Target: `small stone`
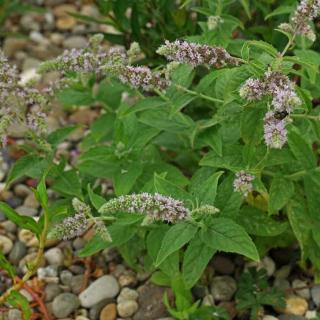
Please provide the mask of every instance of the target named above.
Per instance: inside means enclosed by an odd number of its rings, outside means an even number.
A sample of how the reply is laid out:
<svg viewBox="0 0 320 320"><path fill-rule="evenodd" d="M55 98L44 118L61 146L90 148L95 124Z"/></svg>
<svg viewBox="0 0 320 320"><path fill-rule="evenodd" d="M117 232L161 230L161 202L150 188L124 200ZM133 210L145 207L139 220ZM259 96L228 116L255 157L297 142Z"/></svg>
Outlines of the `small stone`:
<svg viewBox="0 0 320 320"><path fill-rule="evenodd" d="M261 267L265 269L267 273L268 277L270 277L274 274L276 267L275 263L270 257L266 256L262 259Z"/></svg>
<svg viewBox="0 0 320 320"><path fill-rule="evenodd" d="M202 301L202 305L205 306L214 306L214 299L212 295L211 294L207 294L207 296L206 294Z"/></svg>
<svg viewBox="0 0 320 320"><path fill-rule="evenodd" d="M73 274L68 270L63 270L60 274L60 279L63 284L70 287L71 286L71 282L73 277Z"/></svg>
<svg viewBox="0 0 320 320"><path fill-rule="evenodd" d="M224 301L230 301L232 298L237 288L236 282L235 281L232 277L228 276L218 276L213 278L211 285L211 292L215 300Z"/></svg>
<svg viewBox="0 0 320 320"><path fill-rule="evenodd" d="M83 248L84 247L86 243L81 237L77 237L72 243L72 245L75 250L79 250Z"/></svg>
<svg viewBox="0 0 320 320"><path fill-rule="evenodd" d="M208 294L208 290L206 286L202 285L197 285L192 288L192 292L193 296L197 299L201 299L205 297L206 294Z"/></svg>
<svg viewBox="0 0 320 320"><path fill-rule="evenodd" d="M26 48L28 41L27 39L19 38L12 38L9 37L5 38L3 46L3 51L5 55L9 58L13 56L16 52L22 49Z"/></svg>
<svg viewBox="0 0 320 320"><path fill-rule="evenodd" d="M83 124L87 125L94 121L97 117L98 116L97 112L87 108L85 109L79 109L72 114L69 118L70 122L79 124Z"/></svg>
<svg viewBox="0 0 320 320"><path fill-rule="evenodd" d="M19 268L24 272L22 273L26 273L27 271L28 270L26 265L33 262L37 257L37 252L33 252L28 254L20 260L19 264ZM45 259L43 258L40 262L40 266L38 267L44 267L45 263Z"/></svg>
<svg viewBox="0 0 320 320"><path fill-rule="evenodd" d="M34 193L30 194L25 198L23 206L24 205L26 207L38 209L40 205L36 198L34 194L32 194Z"/></svg>
<svg viewBox="0 0 320 320"><path fill-rule="evenodd" d="M275 272L275 278L282 279L287 279L289 276L291 271L291 267L290 265L287 265L283 266Z"/></svg>
<svg viewBox="0 0 320 320"><path fill-rule="evenodd" d="M317 285L312 288L311 289L311 293L312 299L316 306L319 307L320 305L320 285Z"/></svg>
<svg viewBox="0 0 320 320"><path fill-rule="evenodd" d="M32 192L29 187L28 187L25 185L21 184L17 184L14 188L14 193L18 196L24 198L28 196L30 194L32 194ZM32 69L34 67L33 65Z"/></svg>
<svg viewBox="0 0 320 320"><path fill-rule="evenodd" d="M75 275L77 276L73 276L71 280L70 286L73 293L78 295L79 294L80 294L83 284L84 279L84 275Z"/></svg>
<svg viewBox="0 0 320 320"><path fill-rule="evenodd" d="M290 314L299 316L303 316L306 312L308 308L308 304L306 300L300 297L296 296L291 296L287 298L286 299L286 307L284 311L285 314Z"/></svg>
<svg viewBox="0 0 320 320"><path fill-rule="evenodd" d="M38 244L38 240L34 234L29 230L25 229L20 229L18 233L18 239L28 247L37 246Z"/></svg>
<svg viewBox="0 0 320 320"><path fill-rule="evenodd" d="M16 211L20 214L24 216L28 216L32 217L37 215L38 211L37 209L24 206L18 206L20 207L16 208Z"/></svg>
<svg viewBox="0 0 320 320"><path fill-rule="evenodd" d="M63 46L67 49L72 49L74 48L79 49L87 47L88 43L88 41L85 37L81 36L73 36L66 38L63 42Z"/></svg>
<svg viewBox="0 0 320 320"><path fill-rule="evenodd" d="M5 201L7 202L7 203L10 207L15 208L16 208L22 205L22 199L18 197L11 197Z"/></svg>
<svg viewBox="0 0 320 320"><path fill-rule="evenodd" d="M1 235L0 236L0 249L3 253L5 255L9 253L13 247L13 243L12 240L5 236Z"/></svg>
<svg viewBox="0 0 320 320"><path fill-rule="evenodd" d="M12 221L8 220L3 222L2 221L1 225L4 229L5 230L8 232L13 233L17 230L17 227Z"/></svg>
<svg viewBox="0 0 320 320"><path fill-rule="evenodd" d="M99 278L89 285L89 287L80 294L79 297L82 306L87 308L92 306L107 298L113 298L118 294L119 290L119 285L117 281L114 277L109 275L106 275Z"/></svg>
<svg viewBox="0 0 320 320"><path fill-rule="evenodd" d="M22 242L20 241L16 241L14 244L12 249L9 255L9 261L14 264L18 264L21 259L27 254L27 249L26 245Z"/></svg>
<svg viewBox="0 0 320 320"><path fill-rule="evenodd" d="M67 317L73 312L81 305L77 296L71 293L62 293L55 297L53 301L52 308L53 314L58 318L63 318Z"/></svg>
<svg viewBox="0 0 320 320"><path fill-rule="evenodd" d="M225 301L220 303L219 304L218 306L226 310L230 317L230 319L234 319L238 313L236 307L235 302L229 302Z"/></svg>
<svg viewBox="0 0 320 320"><path fill-rule="evenodd" d="M20 320L24 319L22 317L22 312L20 310L16 309L10 309L8 313L8 318L6 319L11 320Z"/></svg>
<svg viewBox="0 0 320 320"><path fill-rule="evenodd" d="M305 315L305 318L308 319L316 319L317 317L317 311L315 310L308 310Z"/></svg>
<svg viewBox="0 0 320 320"><path fill-rule="evenodd" d="M135 290L128 288L123 288L120 293L117 299L118 304L119 303L123 301L132 300L137 300L139 296L138 292Z"/></svg>
<svg viewBox="0 0 320 320"><path fill-rule="evenodd" d="M295 290L296 294L301 297L307 300L311 299L310 298L310 291L308 287L307 288L308 284L306 282L299 279L294 279L292 283L292 288L298 290ZM305 289L302 289L303 288Z"/></svg>
<svg viewBox="0 0 320 320"><path fill-rule="evenodd" d="M45 257L48 262L50 265L59 266L63 266L64 264L64 256L62 250L59 248L52 248L45 252Z"/></svg>
<svg viewBox="0 0 320 320"><path fill-rule="evenodd" d="M31 40L39 44L41 44L45 46L49 45L50 43L48 39L43 36L43 34L37 31L32 31L29 36L30 40Z"/></svg>
<svg viewBox="0 0 320 320"><path fill-rule="evenodd" d="M80 315L76 317L75 320L91 320L86 317L82 315Z"/></svg>
<svg viewBox="0 0 320 320"><path fill-rule="evenodd" d="M81 14L96 18L98 18L100 15L100 13L97 7L93 5L84 5L81 9Z"/></svg>
<svg viewBox="0 0 320 320"><path fill-rule="evenodd" d="M66 30L71 29L75 26L76 22L76 19L71 16L66 15L58 18L56 22L56 27L60 30Z"/></svg>
<svg viewBox="0 0 320 320"><path fill-rule="evenodd" d="M48 302L52 301L53 299L61 293L61 289L59 285L55 283L51 283L47 284L44 290L45 296L45 301Z"/></svg>
<svg viewBox="0 0 320 320"><path fill-rule="evenodd" d="M278 320L278 318L271 315L265 315L262 320Z"/></svg>
<svg viewBox="0 0 320 320"><path fill-rule="evenodd" d="M305 320L305 317L296 315L288 314L290 315L281 315L279 316L279 320Z"/></svg>
<svg viewBox="0 0 320 320"><path fill-rule="evenodd" d="M90 308L89 313L89 318L92 320L98 320L101 312L104 307L109 304L114 303L114 299L110 298L109 299L105 299L100 302L92 307Z"/></svg>
<svg viewBox="0 0 320 320"><path fill-rule="evenodd" d="M289 289L290 289L290 284L288 280L279 278L275 278L273 286L276 288L277 288L281 291L285 291Z"/></svg>
<svg viewBox="0 0 320 320"><path fill-rule="evenodd" d="M32 13L28 13L30 14L23 14L20 20L20 24L25 31L32 31L34 30L39 31L40 29L40 25L37 21L36 19L36 15Z"/></svg>
<svg viewBox="0 0 320 320"><path fill-rule="evenodd" d="M125 318L130 317L135 314L139 307L137 302L133 300L129 300L125 301L118 303L117 307L118 313L120 316Z"/></svg>
<svg viewBox="0 0 320 320"><path fill-rule="evenodd" d="M212 266L216 272L217 272L224 275L230 275L234 273L235 267L232 261L228 258L224 256L220 255L216 255L213 259L212 264Z"/></svg>
<svg viewBox="0 0 320 320"><path fill-rule="evenodd" d="M116 304L112 303L105 306L102 310L100 314L100 320L115 320L117 317L117 311Z"/></svg>
<svg viewBox="0 0 320 320"><path fill-rule="evenodd" d="M77 10L77 8L75 6L67 4L63 4L56 6L53 10L54 15L58 17L59 17L63 16L68 15L69 12L76 12Z"/></svg>
<svg viewBox="0 0 320 320"><path fill-rule="evenodd" d="M127 286L132 287L136 286L137 282L136 276L133 274L124 274L120 276L118 280L121 287L123 287Z"/></svg>
<svg viewBox="0 0 320 320"><path fill-rule="evenodd" d="M59 280L57 276L58 276L57 268L54 266L49 265L49 266L42 268L38 268L37 270L38 278L41 279L42 279L48 282L58 282L58 280Z"/></svg>

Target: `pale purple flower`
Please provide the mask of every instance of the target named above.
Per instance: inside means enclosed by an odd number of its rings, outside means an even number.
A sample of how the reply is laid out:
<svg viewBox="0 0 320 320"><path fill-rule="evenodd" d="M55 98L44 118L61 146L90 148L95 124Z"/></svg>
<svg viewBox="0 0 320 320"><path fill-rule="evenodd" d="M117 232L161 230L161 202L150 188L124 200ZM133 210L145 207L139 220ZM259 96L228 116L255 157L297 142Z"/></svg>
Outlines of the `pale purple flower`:
<svg viewBox="0 0 320 320"><path fill-rule="evenodd" d="M240 95L243 99L247 99L249 101L260 100L265 94L265 87L264 82L259 79L250 78L246 80L246 81L242 86L239 91Z"/></svg>
<svg viewBox="0 0 320 320"><path fill-rule="evenodd" d="M157 53L166 57L170 61L175 61L181 63L189 64L195 67L201 65L208 65L212 66L217 67L225 66L226 64L237 65L239 61L235 58L230 55L224 48L218 47L212 47L207 45L203 45L195 43L190 43L186 41L177 40L173 42L165 41L165 44L160 47L157 51Z"/></svg>
<svg viewBox="0 0 320 320"><path fill-rule="evenodd" d="M147 215L152 220L158 220L171 223L188 218L190 215L190 211L184 206L183 202L175 199L171 197L162 195L157 193L153 194L145 193L136 194L121 196L117 198L113 199L109 201L100 208L99 212L102 214L113 214L119 212L138 213Z"/></svg>
<svg viewBox="0 0 320 320"><path fill-rule="evenodd" d="M287 141L287 139L286 120L284 119L277 119L276 114L272 111L268 111L270 112L267 112L264 118L264 139L267 146L271 148L277 149L281 149Z"/></svg>
<svg viewBox="0 0 320 320"><path fill-rule="evenodd" d="M254 176L250 174L243 170L240 170L242 171L236 173L236 177L233 183L234 191L237 192L241 193L242 195L246 197L253 189L253 185L252 182L255 178Z"/></svg>

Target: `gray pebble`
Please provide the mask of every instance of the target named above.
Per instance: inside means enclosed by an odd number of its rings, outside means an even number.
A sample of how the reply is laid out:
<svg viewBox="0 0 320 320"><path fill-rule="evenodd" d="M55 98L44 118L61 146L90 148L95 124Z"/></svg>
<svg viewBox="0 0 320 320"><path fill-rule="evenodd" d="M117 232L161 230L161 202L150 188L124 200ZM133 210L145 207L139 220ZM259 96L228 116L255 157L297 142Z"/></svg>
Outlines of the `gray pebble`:
<svg viewBox="0 0 320 320"><path fill-rule="evenodd" d="M232 298L237 288L236 282L235 281L232 277L228 276L218 276L213 278L211 285L211 293L213 296L215 300L224 301L230 301Z"/></svg>
<svg viewBox="0 0 320 320"><path fill-rule="evenodd" d="M68 270L63 270L60 274L60 279L62 283L63 284L70 287L71 286L71 282L73 277L73 274Z"/></svg>
<svg viewBox="0 0 320 320"><path fill-rule="evenodd" d="M8 254L10 252L13 247L13 243L11 239L5 236L1 235L0 236L0 249L4 255Z"/></svg>
<svg viewBox="0 0 320 320"><path fill-rule="evenodd" d="M77 295L80 294L82 288L84 277L84 275L77 275L72 277L70 285L72 292Z"/></svg>
<svg viewBox="0 0 320 320"><path fill-rule="evenodd" d="M285 291L291 287L289 281L285 279L280 278L276 278L274 281L274 287L275 287L282 291Z"/></svg>
<svg viewBox="0 0 320 320"><path fill-rule="evenodd" d="M58 318L63 318L67 317L73 312L81 305L77 296L71 293L62 293L55 297L52 304L52 311L54 315Z"/></svg>
<svg viewBox="0 0 320 320"><path fill-rule="evenodd" d="M105 275L96 280L90 284L88 288L82 292L79 296L80 301L82 306L87 308L92 306L100 302L105 299L114 297L118 294L119 290L119 285L117 281L114 277L109 275Z"/></svg>
<svg viewBox="0 0 320 320"><path fill-rule="evenodd" d="M135 290L128 288L123 288L120 293L117 299L118 304L119 303L124 301L133 300L137 300L139 296L138 292Z"/></svg>
<svg viewBox="0 0 320 320"><path fill-rule="evenodd" d="M31 216L36 216L38 212L38 210L34 208L24 206L20 206L16 208L16 211L20 214L24 216L28 216L33 217Z"/></svg>
<svg viewBox="0 0 320 320"><path fill-rule="evenodd" d="M137 311L139 307L137 302L133 300L126 300L128 301L123 301L119 303L118 302L117 308L118 314L122 317L127 318L133 315Z"/></svg>
<svg viewBox="0 0 320 320"><path fill-rule="evenodd" d="M51 283L47 284L44 290L45 296L45 301L47 302L51 301L57 296L61 293L61 289L59 285L55 283Z"/></svg>
<svg viewBox="0 0 320 320"><path fill-rule="evenodd" d="M60 248L54 247L56 248L52 248L45 252L45 257L48 262L50 265L59 266L63 266L64 264L64 256L62 251Z"/></svg>
<svg viewBox="0 0 320 320"><path fill-rule="evenodd" d="M68 49L76 48L77 49L85 48L88 44L88 41L85 37L81 36L71 36L67 38L63 41L63 46Z"/></svg>
<svg viewBox="0 0 320 320"><path fill-rule="evenodd" d="M7 204L11 206L12 208L16 208L20 206L21 206L22 202L22 199L18 197L14 197L14 196L6 200Z"/></svg>
<svg viewBox="0 0 320 320"><path fill-rule="evenodd" d="M27 253L27 249L26 245L22 242L20 241L16 241L14 244L12 249L9 255L9 261L14 264L17 264Z"/></svg>
<svg viewBox="0 0 320 320"><path fill-rule="evenodd" d="M319 307L320 305L320 285L318 285L314 286L311 290L311 293L312 299L316 306Z"/></svg>
<svg viewBox="0 0 320 320"><path fill-rule="evenodd" d="M89 315L90 319L94 320L98 320L99 318L100 313L103 308L108 304L114 301L112 300L114 299L105 299L102 301L90 308L89 313Z"/></svg>
<svg viewBox="0 0 320 320"><path fill-rule="evenodd" d="M296 294L301 297L307 300L311 299L310 298L310 289L308 288L304 288L306 289L300 289L296 291ZM306 282L299 279L294 279L292 283L292 288L303 288L308 286L308 284Z"/></svg>
<svg viewBox="0 0 320 320"><path fill-rule="evenodd" d="M16 309L11 309L10 311L9 309L8 316L8 320L22 320L23 318L22 319L22 314L20 310Z"/></svg>

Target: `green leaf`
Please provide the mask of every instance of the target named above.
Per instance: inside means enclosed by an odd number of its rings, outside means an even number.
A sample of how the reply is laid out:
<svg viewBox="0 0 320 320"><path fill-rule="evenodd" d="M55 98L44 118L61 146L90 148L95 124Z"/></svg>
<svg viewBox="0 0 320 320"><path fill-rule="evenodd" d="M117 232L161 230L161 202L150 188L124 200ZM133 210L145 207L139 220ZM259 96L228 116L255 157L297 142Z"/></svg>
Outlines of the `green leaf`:
<svg viewBox="0 0 320 320"><path fill-rule="evenodd" d="M278 53L277 49L276 49L270 44L266 42L262 41L252 40L248 40L244 45L244 47L250 47L252 46L262 50L267 53L271 55L273 58L277 57L279 53Z"/></svg>
<svg viewBox="0 0 320 320"><path fill-rule="evenodd" d="M202 240L205 244L213 249L221 251L241 254L255 261L259 261L259 256L256 248L252 240L243 228L232 220L227 218L212 218L210 224L205 228L200 231L200 236Z"/></svg>
<svg viewBox="0 0 320 320"><path fill-rule="evenodd" d="M74 196L80 199L84 198L83 197L82 193L81 184L78 176L76 171L74 169L64 172L55 180L53 186L52 184L52 189L56 191L65 195L72 196Z"/></svg>
<svg viewBox="0 0 320 320"><path fill-rule="evenodd" d="M242 0L240 1L242 6L246 13L249 19L251 19L250 5L250 1L248 0Z"/></svg>
<svg viewBox="0 0 320 320"><path fill-rule="evenodd" d="M3 202L0 202L0 211L5 214L6 217L13 222L23 229L27 229L33 232L34 234L39 235L41 232L37 224L33 218L26 216L22 216L20 215L13 209L7 204Z"/></svg>
<svg viewBox="0 0 320 320"><path fill-rule="evenodd" d="M8 295L7 301L9 304L15 308L21 309L23 314L23 318L26 320L30 320L31 318L32 312L28 302L27 298L17 291L11 291L9 297Z"/></svg>
<svg viewBox="0 0 320 320"><path fill-rule="evenodd" d="M8 175L6 183L7 185L8 186L18 179L24 176L28 176L31 171L32 171L34 167L38 166L39 164L43 159L38 156L34 155L27 155L25 156L20 158L15 162L10 171Z"/></svg>
<svg viewBox="0 0 320 320"><path fill-rule="evenodd" d="M217 251L203 243L200 237L195 236L190 242L185 252L183 261L182 270L183 277L185 284L187 288L192 288L200 278L209 262L215 253Z"/></svg>
<svg viewBox="0 0 320 320"><path fill-rule="evenodd" d="M270 214L274 213L278 211L285 206L290 199L293 196L294 192L294 186L293 182L289 180L282 177L276 177L272 180L269 193L269 197L268 210Z"/></svg>
<svg viewBox="0 0 320 320"><path fill-rule="evenodd" d="M66 106L78 106L89 105L94 102L94 97L93 99L92 94L88 89L84 90L84 89L79 90L72 88L66 88L68 89L64 89L57 94L57 98L60 103Z"/></svg>
<svg viewBox="0 0 320 320"><path fill-rule="evenodd" d="M43 208L47 208L48 202L48 196L46 186L46 178L47 174L44 174L37 186L35 193L37 199Z"/></svg>
<svg viewBox="0 0 320 320"><path fill-rule="evenodd" d="M90 200L95 209L98 210L102 207L102 205L106 203L106 200L102 197L94 192L91 187L90 184L88 184L87 189Z"/></svg>
<svg viewBox="0 0 320 320"><path fill-rule="evenodd" d="M318 221L320 221L319 213L318 213L320 206L320 199L319 195L320 185L320 173L317 171L311 171L309 174L305 175L304 180L304 187L307 200L308 210L310 214L310 216Z"/></svg>
<svg viewBox="0 0 320 320"><path fill-rule="evenodd" d="M288 14L292 13L295 8L292 6L283 5L278 7L277 8L267 15L265 16L265 20L266 20L272 17L280 15Z"/></svg>
<svg viewBox="0 0 320 320"><path fill-rule="evenodd" d="M301 166L305 169L311 169L316 167L316 158L312 150L311 145L311 144L306 141L301 133L298 133L292 130L290 130L288 136L288 142L290 149L296 158L301 164Z"/></svg>
<svg viewBox="0 0 320 320"><path fill-rule="evenodd" d="M197 231L197 227L191 224L186 222L181 222L183 223L178 223L170 228L165 235L161 244L161 247L158 253L155 265L158 266L172 253L178 250L187 243L193 238Z"/></svg>
<svg viewBox="0 0 320 320"><path fill-rule="evenodd" d="M71 133L79 127L80 126L74 125L76 126L71 126L60 128L52 132L48 135L47 140L51 145L55 147L60 143L66 139Z"/></svg>
<svg viewBox="0 0 320 320"><path fill-rule="evenodd" d="M187 204L187 203L192 197L183 189L176 185L172 182L167 180L160 175L155 173L154 176L154 183L155 191L161 194L170 196L174 198L182 200Z"/></svg>
<svg viewBox="0 0 320 320"><path fill-rule="evenodd" d="M1 249L0 252L0 269L7 271L7 272L12 279L15 279L16 272L14 266L12 266L8 260L7 260L2 251Z"/></svg>
<svg viewBox="0 0 320 320"><path fill-rule="evenodd" d="M242 207L237 221L240 225L244 227L247 232L252 235L259 236L267 237L271 237L279 235L286 231L288 228L288 223L274 220L274 219L267 215L267 213L253 207L245 206Z"/></svg>
<svg viewBox="0 0 320 320"><path fill-rule="evenodd" d="M205 204L214 205L215 200L217 192L218 181L223 173L223 171L219 171L207 176L208 168L202 168L198 170L191 180L190 191L195 197L199 202L199 206ZM212 169L209 168L210 172Z"/></svg>
<svg viewBox="0 0 320 320"><path fill-rule="evenodd" d="M113 179L114 186L116 195L118 196L121 195L125 195L129 193L133 187L136 181L142 173L143 171L143 167L141 163L137 162L133 162L133 163L127 165L122 168L117 172L114 174Z"/></svg>

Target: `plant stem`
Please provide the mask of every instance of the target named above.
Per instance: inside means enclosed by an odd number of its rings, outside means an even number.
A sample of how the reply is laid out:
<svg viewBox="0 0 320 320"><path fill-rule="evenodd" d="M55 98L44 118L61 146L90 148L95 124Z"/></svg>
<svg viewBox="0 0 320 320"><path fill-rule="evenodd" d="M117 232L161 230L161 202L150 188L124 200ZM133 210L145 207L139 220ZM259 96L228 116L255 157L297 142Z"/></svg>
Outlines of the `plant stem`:
<svg viewBox="0 0 320 320"><path fill-rule="evenodd" d="M30 278L39 267L41 263L44 253L45 246L48 232L49 220L49 216L47 207L43 207L44 211L44 223L42 233L40 234L39 241L39 246L36 258L35 259L31 266L22 279L17 283L16 283L3 294L0 298L0 305L3 304L10 295L12 291L19 291Z"/></svg>
<svg viewBox="0 0 320 320"><path fill-rule="evenodd" d="M316 116L303 114L292 114L291 117L298 118L302 118L318 121L320 121L320 116Z"/></svg>

